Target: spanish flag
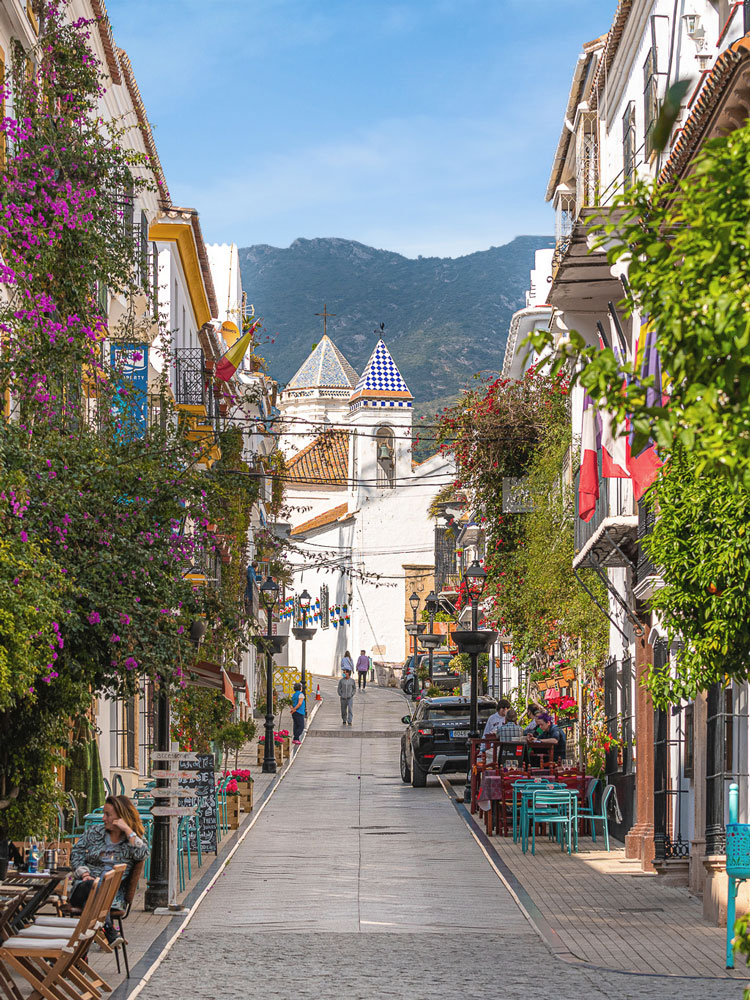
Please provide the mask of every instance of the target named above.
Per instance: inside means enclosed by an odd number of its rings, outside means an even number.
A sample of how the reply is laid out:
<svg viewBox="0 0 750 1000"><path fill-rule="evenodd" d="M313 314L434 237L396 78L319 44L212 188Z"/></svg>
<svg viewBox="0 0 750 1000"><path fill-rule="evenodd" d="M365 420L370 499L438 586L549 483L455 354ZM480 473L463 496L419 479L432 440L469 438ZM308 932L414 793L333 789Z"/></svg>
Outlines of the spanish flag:
<svg viewBox="0 0 750 1000"><path fill-rule="evenodd" d="M214 373L216 378L223 381L229 381L236 372L246 353L248 348L252 342L256 330L261 322L260 318L252 324L249 328L226 352L218 362Z"/></svg>

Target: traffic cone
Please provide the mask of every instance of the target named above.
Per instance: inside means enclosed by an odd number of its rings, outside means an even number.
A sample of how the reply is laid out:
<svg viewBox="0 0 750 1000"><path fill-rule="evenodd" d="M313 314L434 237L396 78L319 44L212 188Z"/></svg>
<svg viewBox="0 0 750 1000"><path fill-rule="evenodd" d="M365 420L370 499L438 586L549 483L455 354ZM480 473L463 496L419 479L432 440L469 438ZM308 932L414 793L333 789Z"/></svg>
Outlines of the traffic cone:
<svg viewBox="0 0 750 1000"><path fill-rule="evenodd" d="M317 687L315 699L317 701L322 701L322 698L320 690L320 686L318 683Z"/></svg>

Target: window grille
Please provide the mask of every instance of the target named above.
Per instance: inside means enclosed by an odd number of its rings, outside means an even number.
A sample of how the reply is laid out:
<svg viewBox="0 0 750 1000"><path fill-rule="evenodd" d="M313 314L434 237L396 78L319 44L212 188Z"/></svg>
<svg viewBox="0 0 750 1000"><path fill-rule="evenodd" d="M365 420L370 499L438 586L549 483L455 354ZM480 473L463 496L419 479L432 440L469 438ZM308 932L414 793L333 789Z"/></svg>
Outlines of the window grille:
<svg viewBox="0 0 750 1000"><path fill-rule="evenodd" d="M320 598L320 617L321 629L328 629L330 624L329 590L327 585L321 585Z"/></svg>
<svg viewBox="0 0 750 1000"><path fill-rule="evenodd" d="M174 388L175 400L178 404L200 405L205 403L205 389L204 356L201 348L176 348L174 352L175 370L175 384Z"/></svg>
<svg viewBox="0 0 750 1000"><path fill-rule="evenodd" d="M683 707L675 704L671 711L671 719L666 710L660 708L654 709L654 840L656 861L688 857L690 850L689 840L683 837L682 822L688 791L684 784L684 736ZM661 639L654 644L654 673L664 673L669 670L669 652L666 640Z"/></svg>
<svg viewBox="0 0 750 1000"><path fill-rule="evenodd" d="M455 575L455 530L447 527L435 527L435 591L439 593L446 589L446 584L451 576Z"/></svg>
<svg viewBox="0 0 750 1000"><path fill-rule="evenodd" d="M636 119L635 102L630 101L622 118L623 136L623 187L629 187L635 182L636 148Z"/></svg>
<svg viewBox="0 0 750 1000"><path fill-rule="evenodd" d="M125 699L115 699L111 704L110 763L112 768L134 769L135 765L135 698L132 696Z"/></svg>
<svg viewBox="0 0 750 1000"><path fill-rule="evenodd" d="M149 262L148 219L145 212L141 209L140 216L139 240L137 264L138 262L138 275L140 283L145 292L149 290Z"/></svg>
<svg viewBox="0 0 750 1000"><path fill-rule="evenodd" d="M652 134L659 112L657 61L657 51L656 46L652 45L643 66L644 98L644 132L646 156L649 157L653 151Z"/></svg>
<svg viewBox="0 0 750 1000"><path fill-rule="evenodd" d="M152 768L151 754L155 746L155 699L153 682L146 680L143 684L139 699L139 774L150 776Z"/></svg>
<svg viewBox="0 0 750 1000"><path fill-rule="evenodd" d="M583 208L598 204L599 196L599 158L596 113L583 113L580 120L576 140L576 216Z"/></svg>

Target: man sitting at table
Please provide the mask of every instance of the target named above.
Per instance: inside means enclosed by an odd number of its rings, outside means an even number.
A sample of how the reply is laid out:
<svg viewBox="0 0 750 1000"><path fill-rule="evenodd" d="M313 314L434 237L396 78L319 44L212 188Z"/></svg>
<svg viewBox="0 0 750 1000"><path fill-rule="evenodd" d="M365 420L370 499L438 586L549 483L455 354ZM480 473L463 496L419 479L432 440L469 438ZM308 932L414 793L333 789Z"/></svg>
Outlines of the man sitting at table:
<svg viewBox="0 0 750 1000"><path fill-rule="evenodd" d="M553 721L549 713L542 711L536 717L536 723L539 734L530 733L526 734L527 741L530 743L536 740L538 745L546 747L554 746L554 760L557 761L564 758L566 754L566 738L564 733Z"/></svg>
<svg viewBox="0 0 750 1000"><path fill-rule="evenodd" d="M523 740L524 734L517 721L517 713L513 708L509 708L506 713L505 717L504 724L499 727L496 734L500 742L507 743L518 743Z"/></svg>
<svg viewBox="0 0 750 1000"><path fill-rule="evenodd" d="M497 704L496 712L491 715L488 719L483 732L483 737L491 736L495 735L499 727L503 725L506 719L506 713L511 707L510 701L504 699L500 699Z"/></svg>

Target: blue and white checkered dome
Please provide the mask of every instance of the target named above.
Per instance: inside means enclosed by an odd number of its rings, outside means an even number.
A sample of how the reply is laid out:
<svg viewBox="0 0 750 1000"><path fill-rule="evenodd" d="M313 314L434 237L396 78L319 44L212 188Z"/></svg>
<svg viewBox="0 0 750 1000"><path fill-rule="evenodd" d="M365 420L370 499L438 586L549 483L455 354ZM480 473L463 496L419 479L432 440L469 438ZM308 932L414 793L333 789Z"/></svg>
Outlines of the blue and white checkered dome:
<svg viewBox="0 0 750 1000"><path fill-rule="evenodd" d="M413 398L411 393L384 341L380 339L355 387L351 400L386 393L390 396L394 395L409 399Z"/></svg>

